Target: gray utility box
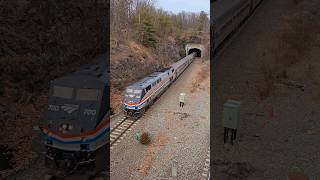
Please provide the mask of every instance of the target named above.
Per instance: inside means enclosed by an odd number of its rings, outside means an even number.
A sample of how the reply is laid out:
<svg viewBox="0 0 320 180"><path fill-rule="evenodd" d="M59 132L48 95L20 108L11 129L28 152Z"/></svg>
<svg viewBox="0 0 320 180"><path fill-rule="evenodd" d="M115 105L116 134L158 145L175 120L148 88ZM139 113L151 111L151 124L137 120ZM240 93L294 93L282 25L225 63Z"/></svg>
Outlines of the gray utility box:
<svg viewBox="0 0 320 180"><path fill-rule="evenodd" d="M240 111L239 111L241 103L242 102L232 100L228 100L225 104L224 102L223 115L223 127L227 128L236 129L237 129L239 122Z"/></svg>

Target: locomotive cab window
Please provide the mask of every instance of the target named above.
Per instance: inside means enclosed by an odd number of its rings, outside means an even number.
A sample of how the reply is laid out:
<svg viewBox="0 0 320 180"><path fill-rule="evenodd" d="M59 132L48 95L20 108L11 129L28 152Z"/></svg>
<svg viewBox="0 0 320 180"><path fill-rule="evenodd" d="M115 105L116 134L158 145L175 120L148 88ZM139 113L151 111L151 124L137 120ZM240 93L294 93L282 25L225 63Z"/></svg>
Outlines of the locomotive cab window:
<svg viewBox="0 0 320 180"><path fill-rule="evenodd" d="M74 88L73 90L73 88L58 86L54 86L53 89L53 96L56 97L67 99L72 99L73 93Z"/></svg>
<svg viewBox="0 0 320 180"><path fill-rule="evenodd" d="M137 90L134 90L134 94L141 94L142 92L143 91L139 89L135 89Z"/></svg>
<svg viewBox="0 0 320 180"><path fill-rule="evenodd" d="M146 87L146 92L150 90L151 89L151 85L150 85Z"/></svg>
<svg viewBox="0 0 320 180"><path fill-rule="evenodd" d="M101 91L96 89L78 89L77 91L76 100L89 101L99 101L101 95Z"/></svg>
<svg viewBox="0 0 320 180"><path fill-rule="evenodd" d="M132 93L133 91L133 89L131 89L127 88L126 91L128 93Z"/></svg>

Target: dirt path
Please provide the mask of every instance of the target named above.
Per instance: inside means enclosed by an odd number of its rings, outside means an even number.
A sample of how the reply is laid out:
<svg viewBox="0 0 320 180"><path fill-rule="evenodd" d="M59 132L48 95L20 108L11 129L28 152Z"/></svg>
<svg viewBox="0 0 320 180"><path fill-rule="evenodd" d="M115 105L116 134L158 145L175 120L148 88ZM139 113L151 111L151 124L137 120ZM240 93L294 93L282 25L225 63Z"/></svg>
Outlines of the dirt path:
<svg viewBox="0 0 320 180"><path fill-rule="evenodd" d="M111 152L111 179L117 180L124 179L171 179L171 162L174 158L177 162L178 179L201 179L201 175L204 165L209 144L209 137L210 133L209 128L209 62L207 61L196 60L182 75L161 97L147 112L145 116L141 118L137 125ZM146 130L152 134L152 143L146 146L139 143L134 139L134 134ZM187 93L186 107L180 108L178 104L178 96L181 91Z"/></svg>
<svg viewBox="0 0 320 180"><path fill-rule="evenodd" d="M320 146L319 140L320 132L319 117L320 119L319 104L319 90L319 41L313 45L306 34L312 34L313 40L319 32L312 31L312 27L300 22L298 18L306 20L310 17L320 17L318 12L320 4L315 1L299 1L287 0L279 1L265 0L257 10L257 12L246 26L215 62L213 94L214 101L212 105L214 109L213 113L211 137L213 143L212 158L213 177L217 180L231 179L273 179L278 178L285 179L288 173L298 168L310 177L320 177L320 156L319 152ZM233 146L223 144L223 130L221 120L222 107L227 98L242 101L240 125L238 131L237 143ZM313 27L317 27L317 23L313 23ZM296 17L296 13L301 13Z"/></svg>

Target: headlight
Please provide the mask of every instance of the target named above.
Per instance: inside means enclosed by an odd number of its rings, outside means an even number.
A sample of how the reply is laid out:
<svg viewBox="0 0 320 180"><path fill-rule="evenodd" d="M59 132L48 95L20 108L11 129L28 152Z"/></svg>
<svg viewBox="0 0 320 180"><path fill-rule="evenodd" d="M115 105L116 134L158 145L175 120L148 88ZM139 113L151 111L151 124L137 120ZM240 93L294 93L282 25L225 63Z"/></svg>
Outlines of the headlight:
<svg viewBox="0 0 320 180"><path fill-rule="evenodd" d="M59 131L61 131L65 133L68 131L69 131L73 129L73 125L69 124L61 124L59 128Z"/></svg>

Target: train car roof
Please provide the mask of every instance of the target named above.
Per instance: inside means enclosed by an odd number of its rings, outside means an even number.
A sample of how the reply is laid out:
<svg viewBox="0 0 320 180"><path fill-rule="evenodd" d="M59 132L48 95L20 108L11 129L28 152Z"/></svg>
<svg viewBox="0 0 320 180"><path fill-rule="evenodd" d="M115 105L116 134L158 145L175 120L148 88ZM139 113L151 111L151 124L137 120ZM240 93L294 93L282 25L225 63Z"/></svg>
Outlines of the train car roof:
<svg viewBox="0 0 320 180"><path fill-rule="evenodd" d="M193 54L195 53L193 53L189 55L178 61L171 65L171 67L175 68L180 66L182 64L187 60L188 60L189 57Z"/></svg>
<svg viewBox="0 0 320 180"><path fill-rule="evenodd" d="M221 25L227 21L229 17L230 19L234 13L237 12L238 8L244 3L249 1L247 0L221 0L219 1L215 1L212 6L213 10L212 9L213 15L213 20L220 25Z"/></svg>

